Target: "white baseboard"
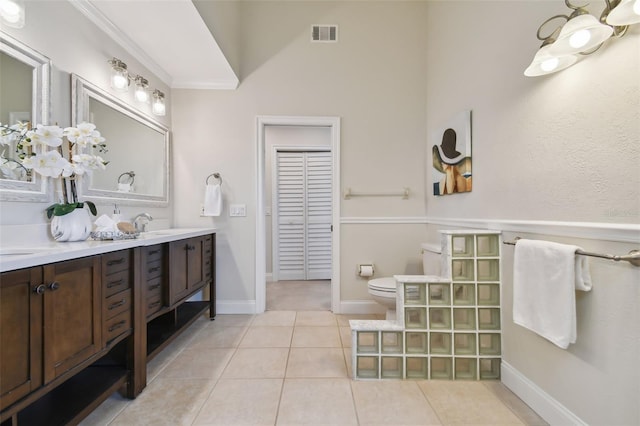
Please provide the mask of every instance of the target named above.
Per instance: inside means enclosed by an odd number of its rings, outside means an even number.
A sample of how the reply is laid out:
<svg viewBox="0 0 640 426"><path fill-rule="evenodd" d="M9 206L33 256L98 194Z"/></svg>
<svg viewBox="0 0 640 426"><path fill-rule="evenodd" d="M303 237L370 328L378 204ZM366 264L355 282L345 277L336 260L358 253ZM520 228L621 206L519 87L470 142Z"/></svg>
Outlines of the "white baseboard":
<svg viewBox="0 0 640 426"><path fill-rule="evenodd" d="M382 306L376 302L371 300L349 300L345 301L340 301L340 314L380 314L386 312Z"/></svg>
<svg viewBox="0 0 640 426"><path fill-rule="evenodd" d="M255 300L217 300L216 303L216 314L255 314L256 310L256 305Z"/></svg>
<svg viewBox="0 0 640 426"><path fill-rule="evenodd" d="M551 396L508 363L503 360L501 363L501 382L512 391L546 421L551 425L588 425Z"/></svg>

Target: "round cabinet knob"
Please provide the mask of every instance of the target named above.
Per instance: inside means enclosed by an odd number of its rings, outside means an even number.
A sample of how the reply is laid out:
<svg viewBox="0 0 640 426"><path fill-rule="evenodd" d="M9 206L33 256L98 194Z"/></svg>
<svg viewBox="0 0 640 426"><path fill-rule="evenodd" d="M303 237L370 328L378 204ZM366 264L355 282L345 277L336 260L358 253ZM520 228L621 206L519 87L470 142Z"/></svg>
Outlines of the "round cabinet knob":
<svg viewBox="0 0 640 426"><path fill-rule="evenodd" d="M54 281L48 285L48 288L52 291L53 291L57 290L60 286L60 284L58 282Z"/></svg>
<svg viewBox="0 0 640 426"><path fill-rule="evenodd" d="M45 292L46 288L47 287L43 284L41 284L33 288L34 293L38 294L42 294Z"/></svg>

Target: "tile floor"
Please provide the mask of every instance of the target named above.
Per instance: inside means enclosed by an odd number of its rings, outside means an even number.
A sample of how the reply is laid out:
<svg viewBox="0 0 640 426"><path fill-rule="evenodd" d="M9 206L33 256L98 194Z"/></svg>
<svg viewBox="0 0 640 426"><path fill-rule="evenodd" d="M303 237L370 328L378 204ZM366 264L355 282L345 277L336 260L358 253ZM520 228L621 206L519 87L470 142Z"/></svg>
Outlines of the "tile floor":
<svg viewBox="0 0 640 426"><path fill-rule="evenodd" d="M148 365L148 386L136 400L130 401L116 395L106 401L84 421L81 425L304 425L440 425L544 425L544 421L499 382L413 381L355 381L351 379L351 339L348 320L354 318L371 318L371 316L335 315L328 311L269 311L259 315L219 315L214 322L201 318Z"/></svg>
<svg viewBox="0 0 640 426"><path fill-rule="evenodd" d="M331 280L291 280L289 281L266 282L266 310L322 310L327 311L331 310Z"/></svg>

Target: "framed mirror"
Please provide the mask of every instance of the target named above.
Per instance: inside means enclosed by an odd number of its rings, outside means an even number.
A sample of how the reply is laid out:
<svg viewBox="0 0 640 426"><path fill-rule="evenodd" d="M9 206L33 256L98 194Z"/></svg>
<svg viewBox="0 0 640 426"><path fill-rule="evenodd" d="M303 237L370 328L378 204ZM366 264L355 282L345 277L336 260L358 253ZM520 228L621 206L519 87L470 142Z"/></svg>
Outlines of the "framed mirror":
<svg viewBox="0 0 640 426"><path fill-rule="evenodd" d="M50 86L51 63L48 58L19 41L0 31L0 124L13 126L19 121L35 124L49 124ZM7 138L0 138L0 201L26 201L45 202L50 200L47 179L24 169L17 160L16 145Z"/></svg>
<svg viewBox="0 0 640 426"><path fill-rule="evenodd" d="M84 122L93 123L105 139L108 152L99 154L104 160L109 162L105 170L96 170L89 176L83 176L79 195L82 200L90 200L96 202L112 202L125 205L140 205L167 206L169 201L169 156L170 150L169 129L162 124L133 108L119 99L76 75L72 75L72 122L74 126Z"/></svg>

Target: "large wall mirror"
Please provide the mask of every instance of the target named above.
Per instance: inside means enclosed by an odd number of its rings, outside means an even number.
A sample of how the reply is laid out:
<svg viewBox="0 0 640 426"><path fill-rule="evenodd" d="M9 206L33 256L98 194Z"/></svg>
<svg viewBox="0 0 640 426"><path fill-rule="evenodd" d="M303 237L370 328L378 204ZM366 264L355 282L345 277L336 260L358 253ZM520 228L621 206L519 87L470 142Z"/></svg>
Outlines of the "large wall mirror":
<svg viewBox="0 0 640 426"><path fill-rule="evenodd" d="M48 124L49 116L50 92L50 78L51 64L48 58L15 39L0 31L0 123L11 126L20 121L35 124ZM36 173L32 173L23 168L17 160L16 145L7 138L0 138L0 200L11 201L35 201L40 202L49 201L50 195L47 190L48 182Z"/></svg>
<svg viewBox="0 0 640 426"><path fill-rule="evenodd" d="M128 205L143 205L164 206L168 205L169 179L169 131L164 125L141 113L115 97L76 75L72 75L72 121L74 125L84 122L94 123L106 141L108 152L98 154L109 163L105 170L94 170L91 176L83 176L80 194L81 199L99 202L112 202Z"/></svg>

